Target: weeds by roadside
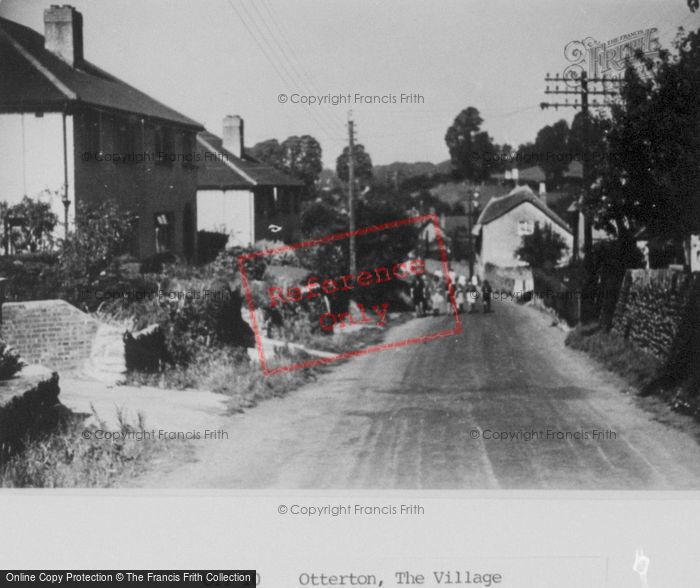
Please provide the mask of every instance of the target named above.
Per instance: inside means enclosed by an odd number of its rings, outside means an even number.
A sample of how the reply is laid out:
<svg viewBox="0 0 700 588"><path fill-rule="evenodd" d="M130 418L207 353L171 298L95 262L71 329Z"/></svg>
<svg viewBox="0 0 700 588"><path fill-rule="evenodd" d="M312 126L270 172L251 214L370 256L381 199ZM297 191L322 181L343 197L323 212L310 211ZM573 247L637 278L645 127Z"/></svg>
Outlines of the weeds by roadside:
<svg viewBox="0 0 700 588"><path fill-rule="evenodd" d="M647 390L658 377L662 364L661 360L635 347L632 343L602 329L596 324L578 326L569 333L566 339L566 345L574 349L584 351L600 362L608 369L623 377L633 386L640 390Z"/></svg>
<svg viewBox="0 0 700 588"><path fill-rule="evenodd" d="M154 373L130 372L128 376L128 383L134 385L144 385L178 389L200 389L223 394L228 397L228 404L232 412L238 412L256 405L259 401L269 398L282 396L292 390L301 386L315 377L313 370L297 370L283 373L270 377L265 377L258 366L249 362L245 351L235 348L212 348L199 352L196 360L186 366L170 366L162 371Z"/></svg>
<svg viewBox="0 0 700 588"><path fill-rule="evenodd" d="M86 426L82 416L73 415L63 420L56 431L36 439L28 440L23 450L0 460L0 487L45 488L71 487L75 488L98 487L111 487L146 470L150 462L166 453L173 453L177 444L153 440L137 440L126 433L141 431L145 427L141 418L135 425L125 422L122 415L118 415L119 427L117 431L122 433L120 440L116 441L95 438L94 432L100 428L107 429L104 424Z"/></svg>

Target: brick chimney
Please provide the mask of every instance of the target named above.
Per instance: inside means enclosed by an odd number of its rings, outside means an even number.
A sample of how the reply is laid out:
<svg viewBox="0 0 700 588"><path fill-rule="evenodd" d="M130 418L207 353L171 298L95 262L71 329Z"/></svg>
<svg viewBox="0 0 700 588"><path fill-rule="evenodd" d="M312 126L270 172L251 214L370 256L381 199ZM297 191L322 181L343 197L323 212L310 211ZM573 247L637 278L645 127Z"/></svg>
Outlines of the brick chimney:
<svg viewBox="0 0 700 588"><path fill-rule="evenodd" d="M44 11L45 35L45 48L72 66L79 66L83 60L83 23L82 14L70 5L53 5Z"/></svg>
<svg viewBox="0 0 700 588"><path fill-rule="evenodd" d="M244 121L239 115L227 115L223 121L223 147L235 156L240 158L243 154L244 148Z"/></svg>

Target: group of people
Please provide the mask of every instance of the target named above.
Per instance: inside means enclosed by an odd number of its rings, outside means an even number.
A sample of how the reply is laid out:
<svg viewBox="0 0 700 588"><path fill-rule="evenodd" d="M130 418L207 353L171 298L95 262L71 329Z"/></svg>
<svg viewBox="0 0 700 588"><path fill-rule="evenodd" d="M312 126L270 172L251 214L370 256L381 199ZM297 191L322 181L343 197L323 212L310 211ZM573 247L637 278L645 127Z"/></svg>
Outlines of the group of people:
<svg viewBox="0 0 700 588"><path fill-rule="evenodd" d="M448 312L450 301L448 285L441 271L438 270L432 274L423 274L415 276L411 288L411 296L415 311L417 316L436 315ZM491 303L493 290L488 280L479 281L476 275L469 279L462 275L458 275L453 271L449 271L449 280L459 313L467 312L472 313L477 311L477 303L481 300L484 313L491 312Z"/></svg>

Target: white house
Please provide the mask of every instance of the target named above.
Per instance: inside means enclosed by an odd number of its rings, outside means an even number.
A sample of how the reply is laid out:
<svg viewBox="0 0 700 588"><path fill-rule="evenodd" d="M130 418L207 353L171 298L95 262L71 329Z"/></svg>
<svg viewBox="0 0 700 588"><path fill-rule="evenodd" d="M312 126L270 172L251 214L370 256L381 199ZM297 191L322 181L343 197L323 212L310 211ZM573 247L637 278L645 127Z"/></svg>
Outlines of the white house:
<svg viewBox="0 0 700 588"><path fill-rule="evenodd" d="M505 196L492 198L484 208L474 228L474 234L477 240L477 271L482 278L486 264L504 268L521 267L527 265L514 254L521 244L522 237L533 233L537 225L543 227L547 225L551 226L553 231L562 237L568 248L567 256L571 254L573 243L573 234L568 224L555 213L527 186L518 186Z"/></svg>
<svg viewBox="0 0 700 588"><path fill-rule="evenodd" d="M228 245L250 245L262 239L291 242L298 238L300 227L300 200L303 183L271 166L256 160L247 154L244 147L244 125L241 116L228 116L224 117L222 138L206 131L199 133L197 137L197 158L199 169L197 192L198 230L224 233L229 236Z"/></svg>

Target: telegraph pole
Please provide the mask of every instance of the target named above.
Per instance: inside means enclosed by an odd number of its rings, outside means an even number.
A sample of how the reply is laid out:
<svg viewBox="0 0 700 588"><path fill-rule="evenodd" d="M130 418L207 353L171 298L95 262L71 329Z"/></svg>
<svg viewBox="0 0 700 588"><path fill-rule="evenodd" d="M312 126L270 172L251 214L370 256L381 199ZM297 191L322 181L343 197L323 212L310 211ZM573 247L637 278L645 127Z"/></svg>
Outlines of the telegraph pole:
<svg viewBox="0 0 700 588"><path fill-rule="evenodd" d="M348 121L349 142L348 146L349 150L348 161L348 199L349 221L349 229L351 233L349 240L349 254L350 274L355 276L357 272L356 253L356 244L354 232L355 230L354 182L354 122L352 118L352 111L350 111Z"/></svg>
<svg viewBox="0 0 700 588"><path fill-rule="evenodd" d="M540 105L541 109L552 108L580 108L583 115L583 135L584 150L582 162L582 174L583 188L582 195L579 201L579 214L583 214L584 228L583 234L584 244L583 248L586 291L581 294L590 295L593 286L592 229L591 217L580 207L588 203L591 183L590 172L588 162L590 146L589 95L609 96L619 94L619 89L611 90L607 88L607 84L621 84L624 80L617 78L588 78L587 73L583 70L579 77L566 77L557 75L552 78L548 73L544 80L549 83L553 81L556 85L552 91L547 84L545 94L570 95L578 96L578 100L569 104L568 97L563 103L559 102L549 103L543 101ZM574 260L578 259L579 240L578 235L578 225L579 219L577 215L574 231ZM559 89L559 83L568 84L572 82L578 84L576 88ZM594 98L593 107L608 107L607 103L600 103ZM589 84L602 83L602 88L590 88Z"/></svg>
<svg viewBox="0 0 700 588"><path fill-rule="evenodd" d="M552 78L548 73L544 80L549 83L553 82L557 84L552 91L547 84L545 94L570 95L576 95L579 100L570 103L566 98L564 102L544 103L540 104L541 109L552 108L580 108L584 116L584 146L586 151L590 149L589 115L589 96L593 95L608 96L619 94L619 89L611 90L605 86L610 83L619 84L624 80L616 78L589 78L584 70L580 76L567 78L558 74ZM584 213L584 259L587 270L590 270L592 246L592 225L589 216ZM584 153L582 164L583 196L578 204L585 204L588 200L590 185L590 170L588 164L588 153ZM559 89L559 83L568 84L570 81L578 84L578 88L571 88ZM574 259L578 258L578 225L575 229L575 244ZM594 98L593 107L608 107L607 103L600 103ZM590 88L588 83L603 83L602 88Z"/></svg>

